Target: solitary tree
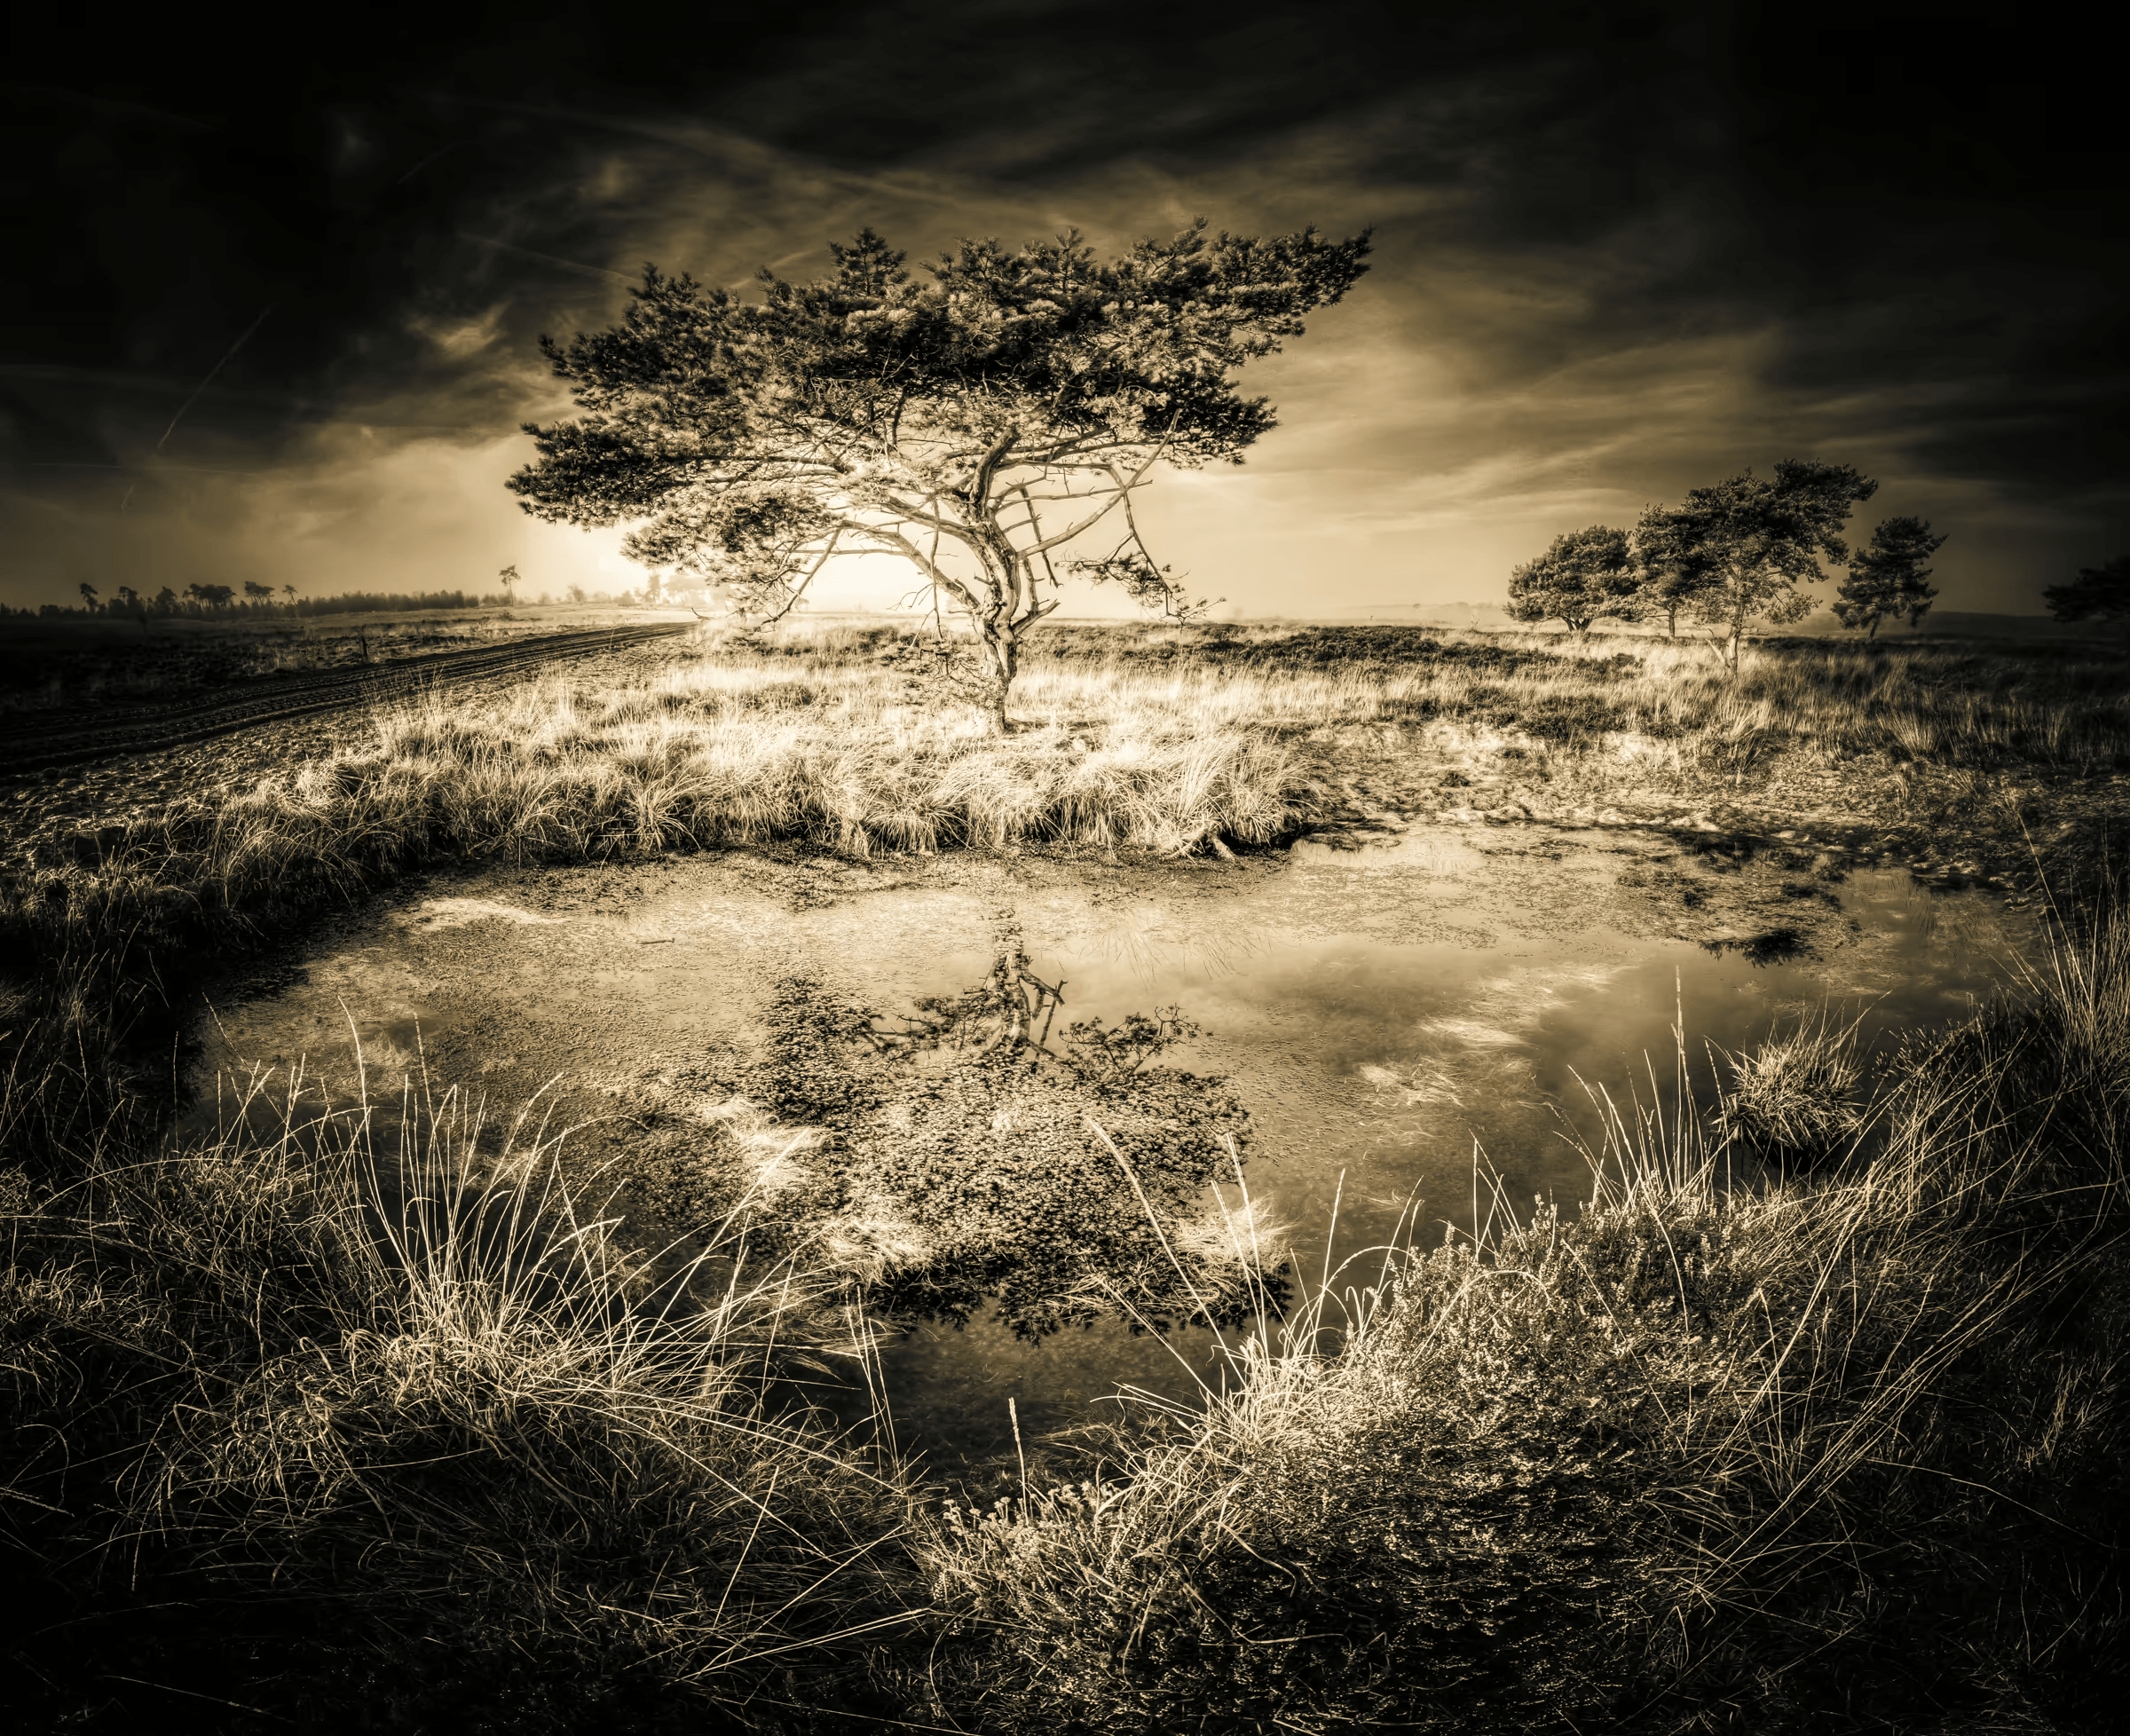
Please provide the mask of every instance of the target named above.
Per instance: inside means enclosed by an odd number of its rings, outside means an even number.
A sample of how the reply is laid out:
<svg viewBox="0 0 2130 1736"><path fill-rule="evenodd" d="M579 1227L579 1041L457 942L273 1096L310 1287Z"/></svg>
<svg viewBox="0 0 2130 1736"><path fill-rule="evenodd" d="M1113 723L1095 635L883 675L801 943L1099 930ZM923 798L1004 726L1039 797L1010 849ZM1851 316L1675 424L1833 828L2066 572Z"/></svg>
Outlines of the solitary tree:
<svg viewBox="0 0 2130 1736"><path fill-rule="evenodd" d="M1235 462L1276 421L1266 399L1240 397L1232 375L1304 330L1304 315L1340 300L1364 270L1367 234L1335 242L1309 231L1269 240L1207 233L1203 219L1170 242L1141 241L1116 261L1100 261L1075 233L1009 251L994 241L966 241L914 279L871 229L832 252L834 272L808 283L758 273L765 296L752 303L648 269L619 327L542 348L582 412L575 420L531 427L540 457L509 482L535 517L589 526L630 522L629 556L735 588L749 611L772 619L793 605L835 552L889 552L909 563L935 600L967 618L982 651L994 718L1002 731L1023 635L1059 604L1054 555L1107 519L1119 534L1109 553L1069 567L1172 607L1181 594L1140 541L1130 500L1160 463Z"/></svg>
<svg viewBox="0 0 2130 1736"><path fill-rule="evenodd" d="M1874 638L1882 618L1905 614L1913 629L1928 612L1937 591L1927 583L1931 569L1923 564L1948 538L1931 534L1928 522L1912 516L1887 519L1877 527L1867 547L1851 562L1847 578L1840 584L1833 611L1845 627L1864 628L1867 639Z"/></svg>
<svg viewBox="0 0 2130 1736"><path fill-rule="evenodd" d="M1632 619L1639 617L1638 580L1631 562L1628 534L1621 530L1600 525L1561 534L1544 555L1515 569L1510 582L1507 612L1515 620L1531 622L1558 619L1577 635L1586 634L1595 619L1605 618Z"/></svg>
<svg viewBox="0 0 2130 1736"><path fill-rule="evenodd" d="M1853 468L1804 461L1778 462L1772 480L1757 479L1750 470L1711 486L1690 491L1676 516L1684 547L1708 571L1692 600L1696 617L1724 627L1729 667L1736 673L1745 633L1756 619L1786 624L1809 614L1814 600L1797 588L1823 578L1818 560L1845 561L1850 550L1841 533L1854 506L1875 493L1876 482L1860 476Z"/></svg>
<svg viewBox="0 0 2130 1736"><path fill-rule="evenodd" d="M1691 536L1689 520L1661 506L1646 507L1629 539L1629 556L1637 585L1637 601L1644 616L1663 619L1668 637L1676 639L1681 612L1691 612L1696 601L1711 582L1710 562Z"/></svg>
<svg viewBox="0 0 2130 1736"><path fill-rule="evenodd" d="M2119 625L2125 629L2126 649L2130 647L2130 556L2116 557L2101 567L2080 569L2075 580L2063 585L2045 588L2043 595L2050 613L2060 621L2073 622L2090 620Z"/></svg>
<svg viewBox="0 0 2130 1736"><path fill-rule="evenodd" d="M500 570L498 576L505 593L507 604L514 598L514 588L520 580L521 576L515 564L511 564Z"/></svg>

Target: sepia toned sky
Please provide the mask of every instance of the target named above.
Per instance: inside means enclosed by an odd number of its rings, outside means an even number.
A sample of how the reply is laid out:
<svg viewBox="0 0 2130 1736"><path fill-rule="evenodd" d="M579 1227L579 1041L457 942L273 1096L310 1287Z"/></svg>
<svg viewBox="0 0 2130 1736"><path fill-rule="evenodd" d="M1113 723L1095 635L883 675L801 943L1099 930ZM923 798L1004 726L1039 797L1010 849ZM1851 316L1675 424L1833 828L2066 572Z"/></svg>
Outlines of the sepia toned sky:
<svg viewBox="0 0 2130 1736"><path fill-rule="evenodd" d="M1244 612L1303 614L1366 604L1499 600L1511 568L1565 529L1614 522L1738 470L1806 455L1856 464L1882 484L1851 529L1914 512L1952 535L1937 560L1941 608L2039 612L2039 587L2130 549L2120 317L2130 168L2104 64L2054 10L2013 5L1116 5L943 2L645 12L335 8L325 51L187 15L122 33L90 8L17 5L7 57L11 264L0 292L0 602L73 601L75 588L256 580L304 591L485 588L512 561L536 591L636 586L618 535L535 525L501 484L531 454L517 423L562 407L534 340L611 323L644 262L737 287L765 263L791 276L826 270L826 245L870 223L917 261L970 235L1018 241L1077 225L1105 250L1205 217L1230 231L1376 230L1373 270L1283 354L1246 370L1282 419L1240 470L1162 476L1143 511L1158 556ZM905 583L873 563L847 569L825 599L889 601Z"/></svg>

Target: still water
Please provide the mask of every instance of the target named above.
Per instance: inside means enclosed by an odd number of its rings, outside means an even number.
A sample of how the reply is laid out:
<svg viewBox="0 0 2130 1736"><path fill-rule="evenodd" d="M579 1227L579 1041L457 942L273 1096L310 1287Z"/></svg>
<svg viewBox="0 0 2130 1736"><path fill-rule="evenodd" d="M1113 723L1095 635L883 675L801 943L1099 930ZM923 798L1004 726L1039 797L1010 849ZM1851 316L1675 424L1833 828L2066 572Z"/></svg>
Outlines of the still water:
<svg viewBox="0 0 2130 1736"><path fill-rule="evenodd" d="M1671 1088L1679 1030L1697 1093L1710 1092L1719 1063L1708 1046L1740 1050L1802 1014L1859 1019L1866 1044L1964 1015L2003 982L2033 938L2031 923L1980 894L1924 892L1901 872L1821 866L1710 871L1661 837L1562 833L1505 845L1447 839L1385 864L1288 863L1119 873L966 863L822 869L707 857L644 870L482 875L402 890L310 943L272 991L223 995L201 1026L202 1117L213 1074L304 1062L328 1095L345 1090L344 1055L356 1038L376 1075L414 1061L506 1106L541 1090L579 1141L625 1163L629 1132L614 1105L631 1080L692 1055L746 1051L774 982L798 970L881 1011L966 989L986 972L998 933L1012 933L1075 1020L1173 1007L1203 1032L1164 1060L1228 1077L1254 1121L1246 1184L1265 1219L1288 1226L1299 1281L1369 1282L1370 1251L1398 1237L1432 1242L1491 1203L1586 1197L1592 1089L1648 1101ZM1108 1321L1030 1345L982 1317L964 1329L921 1326L886 1348L883 1372L901 1445L923 1448L943 1475L1013 1448L1006 1401L1014 1400L1025 1440L1114 1415L1120 1384L1184 1401L1219 1369L1210 1332L1150 1338ZM1691 883L1692 922L1641 886ZM1718 896L1733 920L1710 944L1707 902ZM1746 943L1770 929L1787 937L1774 948Z"/></svg>

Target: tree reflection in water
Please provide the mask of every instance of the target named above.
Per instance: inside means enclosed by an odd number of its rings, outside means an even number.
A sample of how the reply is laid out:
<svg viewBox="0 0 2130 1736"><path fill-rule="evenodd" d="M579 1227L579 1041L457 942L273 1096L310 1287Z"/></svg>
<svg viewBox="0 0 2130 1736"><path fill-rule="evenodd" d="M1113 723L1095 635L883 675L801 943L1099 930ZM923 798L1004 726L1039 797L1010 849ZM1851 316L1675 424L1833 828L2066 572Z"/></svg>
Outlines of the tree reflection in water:
<svg viewBox="0 0 2130 1736"><path fill-rule="evenodd" d="M942 1318L963 1324L989 1303L1019 1337L1035 1338L1114 1313L1136 1331L1165 1331L1182 1322L1229 1327L1285 1305L1290 1290L1277 1236L1220 1205L1215 1188L1240 1184L1250 1118L1225 1080L1164 1064L1168 1050L1197 1032L1173 1006L1118 1021L1061 1022L1067 984L1038 978L1015 935L1007 935L983 978L958 996L927 998L899 1016L840 1002L804 976L782 981L768 1011L769 1040L756 1059L731 1069L682 1069L653 1081L638 1107L646 1136L637 1178L638 1207L671 1226L728 1221L745 1229L752 1258L793 1258L801 1267L833 1274L840 1295L888 1319Z"/></svg>

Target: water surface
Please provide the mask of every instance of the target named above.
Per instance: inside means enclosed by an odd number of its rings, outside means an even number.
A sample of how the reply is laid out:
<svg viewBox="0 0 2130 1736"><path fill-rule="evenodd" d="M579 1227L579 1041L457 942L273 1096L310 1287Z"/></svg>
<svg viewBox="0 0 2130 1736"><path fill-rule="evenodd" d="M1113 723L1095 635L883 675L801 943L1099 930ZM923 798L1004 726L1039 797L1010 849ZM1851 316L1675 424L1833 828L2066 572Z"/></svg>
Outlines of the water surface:
<svg viewBox="0 0 2130 1736"><path fill-rule="evenodd" d="M2000 984L2031 937L2031 924L1979 894L1925 892L1901 872L1854 869L1808 851L1744 864L1654 835L1527 832L1415 837L1386 858L1182 865L1159 872L955 858L851 866L710 856L640 868L462 875L382 898L304 947L295 980L273 992L222 997L206 1024L199 1076L304 1061L327 1093L349 1090L351 1043L363 1044L375 1091L419 1063L509 1106L536 1093L585 1150L627 1161L628 1092L646 1075L704 1054L746 1053L774 983L799 973L882 1011L967 988L986 972L1001 933L1015 934L1039 976L1062 982L1067 1017L1107 1020L1172 1006L1203 1032L1167 1059L1229 1077L1255 1123L1245 1182L1272 1219L1286 1223L1305 1278L1341 1268L1360 1282L1375 1269L1365 1251L1401 1235L1428 1240L1493 1208L1492 1182L1518 1207L1549 1195L1568 1209L1589 1191L1589 1166L1574 1135L1596 1131L1589 1087L1649 1099L1672 1081L1677 1029L1702 1093L1716 1077L1708 1045L1738 1051L1821 1006L1861 1021L1865 1040L1961 1016ZM925 1447L942 1470L1012 1448L1006 1400L1015 1399L1025 1440L1099 1418L1120 1382L1184 1400L1217 1368L1210 1333L1137 1338L1119 1321L1027 1344L982 1318L963 1330L922 1325L887 1350L884 1370L903 1445Z"/></svg>

